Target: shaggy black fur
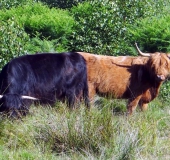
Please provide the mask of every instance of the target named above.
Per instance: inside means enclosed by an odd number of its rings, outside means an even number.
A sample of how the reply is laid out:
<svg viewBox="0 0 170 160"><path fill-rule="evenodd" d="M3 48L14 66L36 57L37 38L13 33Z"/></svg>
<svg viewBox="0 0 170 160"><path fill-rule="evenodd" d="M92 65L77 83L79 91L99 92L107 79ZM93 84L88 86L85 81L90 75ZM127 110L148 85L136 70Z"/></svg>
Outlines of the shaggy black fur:
<svg viewBox="0 0 170 160"><path fill-rule="evenodd" d="M39 99L40 104L54 104L58 100L62 101L66 101L69 107L73 108L77 102L84 100L86 105L89 107L88 92L87 76L86 63L83 57L79 54L75 52L69 52L60 54L52 53L47 53L31 55L27 55L16 58L7 63L2 70L0 74L0 95L4 95L0 100L0 112L6 111L11 113L12 115L25 114L27 113L32 102L32 100L22 99L21 95L31 96Z"/></svg>

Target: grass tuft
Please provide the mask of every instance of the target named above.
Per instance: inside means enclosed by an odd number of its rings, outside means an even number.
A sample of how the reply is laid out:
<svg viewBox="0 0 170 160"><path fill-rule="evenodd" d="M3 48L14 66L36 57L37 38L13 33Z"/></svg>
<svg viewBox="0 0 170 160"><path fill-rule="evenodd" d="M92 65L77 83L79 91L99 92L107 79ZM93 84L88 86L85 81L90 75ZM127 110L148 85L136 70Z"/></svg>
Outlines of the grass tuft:
<svg viewBox="0 0 170 160"><path fill-rule="evenodd" d="M151 103L148 110L144 113L137 110L131 117L127 117L125 113L125 101L118 101L104 100L94 107L89 111L83 105L79 108L72 110L68 109L65 104L57 103L55 107L45 106L47 107L37 106L39 107L32 106L30 110L30 114L19 120L11 120L7 118L1 117L0 126L0 159L6 160L10 159L11 160L15 159L19 160L23 159L36 160L40 159L44 160L59 159L109 159L122 160L151 159L155 158L160 159L168 159L170 155L169 153L170 147L170 121L169 106L160 107L160 103L156 100ZM115 107L117 108L115 112Z"/></svg>

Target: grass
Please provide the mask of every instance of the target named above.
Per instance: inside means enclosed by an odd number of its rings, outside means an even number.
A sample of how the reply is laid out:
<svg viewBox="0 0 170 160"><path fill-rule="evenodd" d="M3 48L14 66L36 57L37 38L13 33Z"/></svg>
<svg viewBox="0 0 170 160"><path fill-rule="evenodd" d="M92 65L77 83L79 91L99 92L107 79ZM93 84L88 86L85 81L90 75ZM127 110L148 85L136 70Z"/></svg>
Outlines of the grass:
<svg viewBox="0 0 170 160"><path fill-rule="evenodd" d="M83 105L79 108L71 111L63 104L59 103L54 107L31 106L30 114L20 120L11 120L7 118L1 118L0 125L0 160L55 160L53 159L70 160L74 159L83 160L89 159L96 160L104 159L113 160L166 160L170 159L170 109L168 105L164 105L157 99L150 104L148 111L144 113L137 111L130 117L128 117L123 113L125 109L125 101L107 101L105 100L101 101L99 107L95 107L88 111ZM115 107L117 107L116 112Z"/></svg>

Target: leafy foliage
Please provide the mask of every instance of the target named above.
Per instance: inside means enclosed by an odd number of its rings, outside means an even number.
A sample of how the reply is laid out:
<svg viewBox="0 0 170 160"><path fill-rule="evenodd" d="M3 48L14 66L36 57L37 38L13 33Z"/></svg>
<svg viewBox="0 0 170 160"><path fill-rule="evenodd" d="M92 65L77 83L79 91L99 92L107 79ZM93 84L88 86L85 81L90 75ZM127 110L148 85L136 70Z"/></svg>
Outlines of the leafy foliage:
<svg viewBox="0 0 170 160"><path fill-rule="evenodd" d="M27 52L26 48L26 44L29 40L29 38L28 36L23 29L17 22L15 19L10 19L4 22L0 22L0 58L0 67L4 66L9 60L13 58L24 54Z"/></svg>
<svg viewBox="0 0 170 160"><path fill-rule="evenodd" d="M53 8L51 9L41 3L33 3L35 4L30 4L19 6L15 8L11 8L10 10L1 10L0 13L0 20L4 21L5 22L14 17L15 21L23 27L22 30L26 32L28 34L31 39L30 44L27 45L28 49L28 51L32 53L32 51L41 52L56 50L60 51L62 50L66 50L67 48L68 38L72 32L72 28L74 24L74 19L69 15L68 11ZM44 45L45 40L54 49L50 49L48 45ZM36 38L37 38L38 43L34 43ZM36 44L39 46L34 46ZM46 46L47 48L44 47Z"/></svg>
<svg viewBox="0 0 170 160"><path fill-rule="evenodd" d="M144 51L150 52L154 52L159 51L166 52L170 51L170 27L169 29L170 23L170 17L168 13L166 16L159 17L155 17L149 18L148 17L137 22L133 27L129 28L129 32L130 32L132 39L130 40L139 42L141 46L142 46Z"/></svg>
<svg viewBox="0 0 170 160"><path fill-rule="evenodd" d="M65 49L67 49L65 45L57 42L57 40L58 39L50 40L43 38L45 39L41 39L37 36L38 37L31 38L30 42L28 43L27 43L26 47L29 52L29 53L33 53L40 52L38 53L45 52L52 52L50 53L59 52L63 52L67 50Z"/></svg>
<svg viewBox="0 0 170 160"><path fill-rule="evenodd" d="M60 8L64 9L73 7L74 5L78 5L77 4L82 2L86 0L39 0L42 2L46 3L48 6L53 7Z"/></svg>
<svg viewBox="0 0 170 160"><path fill-rule="evenodd" d="M18 8L13 8L9 10L6 10L6 12L2 11L0 14L1 14L1 20L5 21L6 20L12 17L16 17L14 18L19 22L17 23L23 24L25 31L33 37L38 32L40 37L48 37L51 39L59 38L61 39L66 37L63 35L67 35L72 31L71 28L73 26L74 22L73 18L69 15L67 11L62 10L58 9L53 9L55 8L50 9L46 6L40 3L36 3L32 5L27 5L16 7Z"/></svg>
<svg viewBox="0 0 170 160"><path fill-rule="evenodd" d="M17 7L17 6L26 4L27 3L33 3L37 1L35 0L1 0L0 3L0 9L9 9L13 7Z"/></svg>
<svg viewBox="0 0 170 160"><path fill-rule="evenodd" d="M131 53L129 54L134 54L129 52L129 45L131 41L131 37L127 34L128 26L129 24L133 25L136 19L149 16L156 15L164 6L163 0L158 2L151 0L150 1L146 0L129 0L125 1L119 0L114 1L104 0L99 1L95 0L91 1L89 0L88 2L82 3L77 6L78 7L73 7L72 12L75 18L76 22L75 33L74 31L72 42L71 40L70 48L74 48L75 50L79 50L96 53L101 54L117 55ZM158 7L155 6L160 6Z"/></svg>
<svg viewBox="0 0 170 160"><path fill-rule="evenodd" d="M159 99L163 102L165 103L163 104L168 103L170 102L170 81L166 81L161 87L159 97Z"/></svg>

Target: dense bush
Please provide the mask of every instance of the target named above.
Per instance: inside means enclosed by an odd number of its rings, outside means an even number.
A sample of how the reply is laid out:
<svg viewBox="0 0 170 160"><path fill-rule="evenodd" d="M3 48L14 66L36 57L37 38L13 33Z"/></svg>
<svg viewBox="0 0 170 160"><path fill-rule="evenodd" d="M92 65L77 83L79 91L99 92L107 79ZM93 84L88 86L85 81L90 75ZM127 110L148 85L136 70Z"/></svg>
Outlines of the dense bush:
<svg viewBox="0 0 170 160"><path fill-rule="evenodd" d="M7 9L8 9L12 7L20 5L19 4L24 2L24 0L20 1L20 2L17 0L1 0L0 5L0 9L6 8Z"/></svg>
<svg viewBox="0 0 170 160"><path fill-rule="evenodd" d="M159 93L159 98L163 103L164 101L164 105L167 101L169 104L170 100L170 81L166 81L161 87L160 94Z"/></svg>
<svg viewBox="0 0 170 160"><path fill-rule="evenodd" d="M170 51L170 27L169 29L170 23L170 17L168 13L166 16L160 17L146 18L139 21L129 29L131 36L131 40L139 42L144 51L150 52L154 52L159 51L166 52Z"/></svg>
<svg viewBox="0 0 170 160"><path fill-rule="evenodd" d="M100 1L96 0L90 1L82 3L72 9L72 13L74 16L77 24L75 28L76 32L74 32L72 40L69 48L73 48L76 50L81 50L96 53L114 55L127 54L133 54L129 50L129 44L131 44L131 37L127 34L128 26L129 24L133 25L136 19L149 16L156 15L160 10L162 13L162 8L164 7L164 3L162 0L158 2L151 0L131 0L123 1L119 0L115 1L103 0Z"/></svg>
<svg viewBox="0 0 170 160"><path fill-rule="evenodd" d="M64 9L74 7L72 6L76 5L81 2L86 1L84 0L40 0L40 1L45 3L50 7L63 8Z"/></svg>
<svg viewBox="0 0 170 160"><path fill-rule="evenodd" d="M66 36L70 34L72 31L72 27L74 23L73 19L66 10L54 9L55 8L50 9L46 6L40 3L36 3L33 5L28 5L20 6L16 8L13 8L9 10L3 11L0 13L1 17L1 20L6 20L12 17L16 17L14 18L18 20L18 23L23 24L25 31L33 37L38 32L41 37L48 37L51 39L57 39L55 38L62 39L66 39Z"/></svg>
<svg viewBox="0 0 170 160"><path fill-rule="evenodd" d="M52 40L50 40L43 38L45 39L40 39L39 37L35 37L31 39L29 43L27 43L26 47L29 52L29 53L44 52L63 52L67 50L65 49L67 49L65 45L60 43L59 42L58 44L56 39Z"/></svg>
<svg viewBox="0 0 170 160"><path fill-rule="evenodd" d="M25 32L21 26L19 25L15 19L10 19L4 22L2 20L0 23L0 69L5 64L11 59L20 55L22 55L26 53L26 43L28 43L29 39L29 37Z"/></svg>
<svg viewBox="0 0 170 160"><path fill-rule="evenodd" d="M54 50L66 50L67 48L68 38L72 32L72 28L74 24L74 19L70 16L68 11L64 10L56 9L53 8L51 9L41 3L35 3L32 5L30 4L19 6L15 8L14 7L9 10L1 10L0 13L0 20L4 21L5 22L13 17L14 17L18 24L22 25L25 32L29 35L31 39L31 43L27 45L28 47L28 51L33 52L31 51L42 52L47 51L48 47L43 50L41 50L44 46L44 40L49 42L53 49L49 49L49 51ZM36 42L38 42L39 43L35 43L35 38L37 38ZM39 44L36 47L35 44Z"/></svg>
<svg viewBox="0 0 170 160"><path fill-rule="evenodd" d="M0 9L10 9L12 7L16 7L20 5L23 5L29 3L33 3L37 1L35 0L1 0L0 3Z"/></svg>

